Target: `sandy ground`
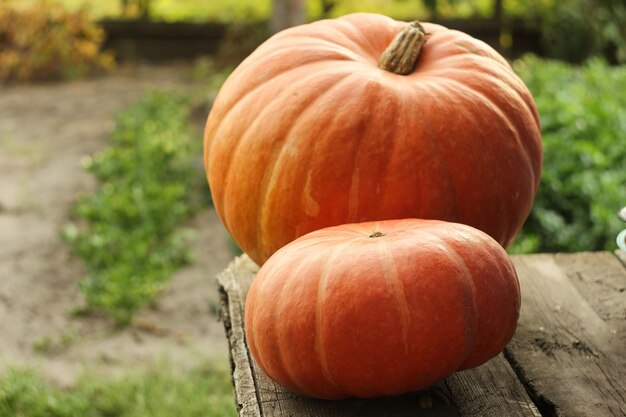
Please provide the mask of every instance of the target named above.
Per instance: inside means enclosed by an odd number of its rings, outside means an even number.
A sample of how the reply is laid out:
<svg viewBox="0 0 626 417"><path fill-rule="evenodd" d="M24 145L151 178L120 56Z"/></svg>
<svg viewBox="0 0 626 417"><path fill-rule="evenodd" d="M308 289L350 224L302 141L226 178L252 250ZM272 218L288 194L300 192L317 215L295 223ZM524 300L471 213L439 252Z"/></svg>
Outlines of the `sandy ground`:
<svg viewBox="0 0 626 417"><path fill-rule="evenodd" d="M86 274L85 268L60 239L59 232L67 222L71 205L78 194L95 187L94 179L80 167L81 157L91 154L106 145L107 135L113 127L115 113L131 104L146 90L167 88L188 89L203 87L190 81L188 66L146 67L119 70L116 74L102 78L74 82L0 88L0 369L17 365L33 366L58 383L71 384L82 369L91 368L115 371L165 359L177 367L187 368L209 359L227 363L227 349L222 327L217 320L215 310L218 298L214 276L224 268L232 257L227 245L227 234L210 208L200 214L190 225L198 231L194 249L197 259L193 264L179 271L172 280L169 289L158 298L154 306L141 312L133 325L124 329L116 329L108 318L95 316L79 317L71 313L85 303L76 285Z"/></svg>

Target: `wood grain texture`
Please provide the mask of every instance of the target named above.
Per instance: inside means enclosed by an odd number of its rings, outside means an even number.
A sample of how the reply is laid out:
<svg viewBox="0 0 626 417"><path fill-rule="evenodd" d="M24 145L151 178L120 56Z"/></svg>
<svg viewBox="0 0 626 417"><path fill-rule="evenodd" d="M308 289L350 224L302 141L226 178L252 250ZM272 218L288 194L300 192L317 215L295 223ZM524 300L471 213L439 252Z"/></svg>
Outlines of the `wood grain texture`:
<svg viewBox="0 0 626 417"><path fill-rule="evenodd" d="M257 397L257 389L248 351L245 341L243 326L243 311L246 294L258 268L249 258L243 256L235 259L222 273L218 274L217 279L219 284L221 304L220 313L224 325L230 348L230 354L236 405L239 415L243 417L251 417L260 416L259 401Z"/></svg>
<svg viewBox="0 0 626 417"><path fill-rule="evenodd" d="M529 400L523 386L518 380L513 370L502 354L478 368L453 374L445 382L451 392L455 402L459 405L463 416L500 417L542 416L533 402Z"/></svg>
<svg viewBox="0 0 626 417"><path fill-rule="evenodd" d="M245 255L234 260L225 271L218 276L222 294L222 315L230 345L236 401L240 416L321 416L325 417L344 416L372 416L409 417L430 416L499 417L503 416L536 417L541 415L516 377L515 373L502 355L478 368L458 373L426 390L394 397L369 399L354 399L338 401L323 401L298 396L279 386L265 376L248 352L243 331L243 316L246 293L258 267Z"/></svg>
<svg viewBox="0 0 626 417"><path fill-rule="evenodd" d="M544 416L626 416L626 371L625 367L626 325L624 290L626 286L626 270L621 262L610 253L579 253L581 254L534 255L513 257L518 272L522 291L522 310L517 332L505 352L507 359L511 362Z"/></svg>

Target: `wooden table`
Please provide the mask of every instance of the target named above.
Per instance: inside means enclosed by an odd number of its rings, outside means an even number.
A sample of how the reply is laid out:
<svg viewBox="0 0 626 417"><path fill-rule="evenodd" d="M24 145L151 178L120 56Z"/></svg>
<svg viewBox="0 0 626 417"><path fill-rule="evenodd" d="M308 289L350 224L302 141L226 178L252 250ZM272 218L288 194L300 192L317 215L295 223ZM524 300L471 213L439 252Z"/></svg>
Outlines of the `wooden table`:
<svg viewBox="0 0 626 417"><path fill-rule="evenodd" d="M252 359L246 344L243 327L243 312L246 294L258 267L244 255L236 259L218 277L222 300L221 313L230 347L236 403L240 416L377 416L498 416L626 416L626 252L612 253L541 254L513 257L522 289L522 309L517 331L503 353L480 367L457 373L426 390L395 397L333 401L314 400L298 396L277 385L267 378Z"/></svg>

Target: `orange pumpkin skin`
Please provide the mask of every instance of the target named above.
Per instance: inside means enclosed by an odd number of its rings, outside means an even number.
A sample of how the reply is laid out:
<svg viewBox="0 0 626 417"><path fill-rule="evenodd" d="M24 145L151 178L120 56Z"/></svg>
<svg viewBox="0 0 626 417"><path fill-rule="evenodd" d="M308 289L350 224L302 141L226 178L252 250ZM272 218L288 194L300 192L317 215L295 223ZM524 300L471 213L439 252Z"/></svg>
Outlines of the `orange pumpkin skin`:
<svg viewBox="0 0 626 417"><path fill-rule="evenodd" d="M432 220L409 219L344 225L319 230L306 235L280 249L263 265L254 280L248 294L245 313L245 330L249 349L263 371L281 385L307 396L328 399L393 395L424 388L456 371L477 366L497 355L511 338L516 327L520 305L520 291L515 269L503 248L485 233L465 225ZM380 231L384 237L370 237Z"/></svg>
<svg viewBox="0 0 626 417"><path fill-rule="evenodd" d="M291 28L272 37L257 49L233 72L218 94L205 126L205 165L217 213L240 247L260 265L276 250L307 232L344 223L403 218L423 218L460 222L483 230L505 247L513 240L527 217L539 183L542 157L539 120L531 94L502 57L486 44L463 33L432 24L422 24L429 34L413 73L403 76L377 68L378 59L391 40L406 24L375 14L357 14Z"/></svg>

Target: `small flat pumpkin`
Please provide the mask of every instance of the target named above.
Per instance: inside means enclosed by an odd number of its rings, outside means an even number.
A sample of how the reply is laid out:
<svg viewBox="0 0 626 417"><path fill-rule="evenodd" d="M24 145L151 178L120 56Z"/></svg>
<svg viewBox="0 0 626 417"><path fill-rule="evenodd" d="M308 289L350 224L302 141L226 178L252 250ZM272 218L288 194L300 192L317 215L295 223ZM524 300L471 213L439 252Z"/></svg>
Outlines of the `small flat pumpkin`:
<svg viewBox="0 0 626 417"><path fill-rule="evenodd" d="M246 337L251 353L266 374L283 386L307 396L330 399L392 395L424 388L456 371L477 366L500 353L515 331L520 305L520 291L515 269L503 248L485 233L465 225L429 220L408 219L343 225L319 230L301 237L276 252L261 268L253 282L246 301L245 320Z"/></svg>

